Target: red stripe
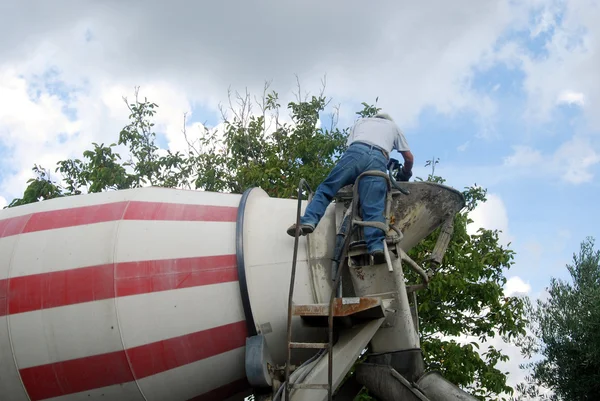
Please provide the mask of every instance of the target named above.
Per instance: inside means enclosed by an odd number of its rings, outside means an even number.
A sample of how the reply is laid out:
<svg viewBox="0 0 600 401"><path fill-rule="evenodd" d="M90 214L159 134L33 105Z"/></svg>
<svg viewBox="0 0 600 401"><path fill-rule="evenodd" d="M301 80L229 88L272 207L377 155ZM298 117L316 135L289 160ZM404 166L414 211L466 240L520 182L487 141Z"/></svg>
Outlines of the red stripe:
<svg viewBox="0 0 600 401"><path fill-rule="evenodd" d="M135 377L138 379L146 377L232 350L244 346L247 334L245 320L235 323L179 337L169 339L126 350L134 371Z"/></svg>
<svg viewBox="0 0 600 401"><path fill-rule="evenodd" d="M250 395L251 391L250 392L251 386L246 378L244 378L227 384L204 394L200 395L188 400L189 401L205 401L224 400L235 395L245 392L248 393L244 395Z"/></svg>
<svg viewBox="0 0 600 401"><path fill-rule="evenodd" d="M34 213L25 227L23 233L33 232L70 227L111 221L120 220L122 217L128 202L111 203L73 208Z"/></svg>
<svg viewBox="0 0 600 401"><path fill-rule="evenodd" d="M99 223L124 219L128 220L177 221L200 221L235 222L237 215L237 207L223 206L182 204L157 202L125 201L41 212L0 220L0 238L19 234Z"/></svg>
<svg viewBox="0 0 600 401"><path fill-rule="evenodd" d="M12 278L8 280L0 280L0 315L14 314L99 300L132 295L229 282L238 281L236 255L214 256L118 263L95 266ZM2 301L3 297L8 299L8 309Z"/></svg>
<svg viewBox="0 0 600 401"><path fill-rule="evenodd" d="M103 265L41 274L10 278L8 291L8 313L13 314L105 299L114 298L114 264Z"/></svg>
<svg viewBox="0 0 600 401"><path fill-rule="evenodd" d="M123 219L128 220L160 220L183 221L207 221L230 222L235 222L237 217L237 207L223 206L201 205L166 203L144 202L135 202L131 201Z"/></svg>
<svg viewBox="0 0 600 401"><path fill-rule="evenodd" d="M77 359L23 369L19 371L22 381L29 396L32 401L41 400L48 398L65 395L121 383L132 382L134 379L124 351L98 355L91 357Z"/></svg>
<svg viewBox="0 0 600 401"><path fill-rule="evenodd" d="M19 216L2 220L0 220L0 238L20 234L23 230L28 220L32 216L29 214L27 215Z"/></svg>
<svg viewBox="0 0 600 401"><path fill-rule="evenodd" d="M20 370L21 378L32 401L36 401L128 382L153 375L245 346L247 332L245 321L235 323L210 329L133 348L123 351L99 355L33 367Z"/></svg>
<svg viewBox="0 0 600 401"><path fill-rule="evenodd" d="M238 281L236 255L221 255L216 256L138 262L122 263L117 266L117 296L126 296L175 289Z"/></svg>

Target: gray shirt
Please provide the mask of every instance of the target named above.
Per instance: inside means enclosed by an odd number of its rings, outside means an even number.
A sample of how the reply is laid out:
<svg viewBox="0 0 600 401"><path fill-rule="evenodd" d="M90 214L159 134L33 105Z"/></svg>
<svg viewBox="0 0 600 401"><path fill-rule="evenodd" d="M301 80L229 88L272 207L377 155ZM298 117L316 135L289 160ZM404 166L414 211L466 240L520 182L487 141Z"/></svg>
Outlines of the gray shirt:
<svg viewBox="0 0 600 401"><path fill-rule="evenodd" d="M406 151L410 150L406 139L403 133L397 125L392 121L380 118L362 118L356 122L350 131L347 140L347 146L349 146L354 142L362 142L374 145L384 150L389 154L394 149L398 151Z"/></svg>

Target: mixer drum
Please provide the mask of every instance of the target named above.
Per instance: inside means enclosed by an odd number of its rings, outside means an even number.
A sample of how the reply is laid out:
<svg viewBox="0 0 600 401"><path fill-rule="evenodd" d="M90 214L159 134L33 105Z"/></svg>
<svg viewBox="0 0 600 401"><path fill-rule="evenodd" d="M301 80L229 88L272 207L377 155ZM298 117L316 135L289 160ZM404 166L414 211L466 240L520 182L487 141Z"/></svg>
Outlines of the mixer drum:
<svg viewBox="0 0 600 401"><path fill-rule="evenodd" d="M4 401L49 400L216 400L247 392L244 365L244 351L247 329L239 290L235 242L236 219L240 195L235 195L153 188L138 189L62 198L0 211L0 398Z"/></svg>
<svg viewBox="0 0 600 401"><path fill-rule="evenodd" d="M251 391L245 372L245 339L260 333L264 337L274 364L281 366L286 360L287 305L294 240L284 232L296 218L297 200L271 198L257 187L240 195L148 187L54 199L0 211L0 397L1 401L55 400L176 401L241 399ZM406 183L412 194L394 200L395 219L404 233L403 248L408 250L464 205L461 194L445 186L425 183ZM329 297L331 289L329 270L336 234L336 206L332 203L313 235L300 239L294 297L297 304L310 304ZM326 329L305 326L298 317L293 320L295 339L302 342L326 342ZM291 364L299 364L315 350L297 353Z"/></svg>

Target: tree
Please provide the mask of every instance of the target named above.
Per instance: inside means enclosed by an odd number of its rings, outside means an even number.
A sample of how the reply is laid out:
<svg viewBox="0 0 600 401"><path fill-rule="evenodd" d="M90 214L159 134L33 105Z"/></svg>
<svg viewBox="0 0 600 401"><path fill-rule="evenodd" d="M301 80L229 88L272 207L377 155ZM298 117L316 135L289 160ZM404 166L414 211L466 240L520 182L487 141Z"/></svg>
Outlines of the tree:
<svg viewBox="0 0 600 401"><path fill-rule="evenodd" d="M437 369L449 380L481 399L507 399L505 394L513 394L513 389L506 384L506 373L496 368L497 362L509 360L507 356L491 345L482 350L482 343L496 336L500 336L507 342L514 342L525 335L524 304L522 298L505 296L503 286L507 282L503 272L513 266L514 252L499 243L499 230L479 229L475 235L468 235L467 226L473 222L468 216L479 204L486 201L487 190L475 185L462 191L466 201L466 208L454 217L454 231L441 267L431 281L427 290L419 292L419 320L422 345L427 369ZM440 233L439 228L409 252L410 257L424 267ZM444 184L447 180L435 175L435 167L440 161L434 158L424 163L432 169L426 181ZM416 275L412 271L406 273L411 281L417 280ZM456 337L473 338L479 341L457 341Z"/></svg>
<svg viewBox="0 0 600 401"><path fill-rule="evenodd" d="M525 383L520 384L518 388L521 398L534 397L541 399L540 388L549 389L554 393L543 399L576 401L600 399L600 250L594 251L594 239L589 237L580 244L579 254L573 254L573 264L567 266L571 281L551 278L547 299L539 299L534 303L528 303L527 314L531 322L529 328L531 332L523 349L524 355L530 358L536 353L541 359L522 366L533 370Z"/></svg>
<svg viewBox="0 0 600 401"><path fill-rule="evenodd" d="M188 144L187 153L160 153L155 141L153 118L158 106L146 99L140 100L136 89L135 102L126 102L131 112L130 121L120 133L118 141L108 146L93 144L93 149L83 152L83 160L76 159L59 162L57 171L61 173L63 183L59 184L44 175L31 182L23 199L16 200L11 206L54 197L151 185L240 193L250 186L259 186L273 197L294 197L300 178L305 178L314 189L326 176L345 148L346 130L337 129L337 108L332 115L330 128L317 128L317 122L330 101L321 93L317 96L302 96L299 87L296 100L287 105L293 124L281 124L279 97L265 86L262 96L252 104L249 94L229 94L230 119L222 108L222 130L204 129L197 139L192 139L185 127L182 133ZM420 324L427 367L438 369L453 382L486 399L513 390L506 385L506 374L495 367L498 362L507 358L492 346L480 355L477 343L463 344L444 336L474 336L483 341L497 334L512 338L523 334L522 302L517 298L506 297L503 292L504 278L503 271L512 265L513 252L498 245L498 231L481 230L475 235L468 235L469 213L481 202L485 202L485 190L475 186L464 190L468 208L455 217L455 230L441 270L431 282L428 290L420 293ZM411 251L411 258L424 265L440 233L438 229ZM361 117L372 116L380 110L377 106L363 103L363 109L355 113ZM426 180L443 183L444 179L435 175L435 167L439 160L430 160L432 171ZM115 150L116 144L128 147L129 154L125 162ZM252 113L253 104L258 105L259 113Z"/></svg>
<svg viewBox="0 0 600 401"><path fill-rule="evenodd" d="M83 152L83 160L71 159L58 162L57 172L61 172L63 184L59 184L41 167L35 166L37 177L31 180L24 197L14 200L9 207L56 197L152 185L240 193L250 186L259 186L272 196L288 197L294 194L301 177L307 179L310 185L316 186L332 168L338 155L345 149L345 131L337 128L337 108L331 117L331 128L316 128L316 123L329 102L321 91L318 97L302 98L299 90L296 101L287 104L293 124L280 123L278 93L269 91L266 83L262 98L256 101L260 109L259 115L253 114L250 95L229 94L229 110L234 116L228 119L226 110L222 107L222 130L204 128L197 140L190 139L184 122L183 134L188 144L187 154L169 152L160 156L152 119L158 106L146 99L140 100L136 87L134 103L124 99L130 111L130 123L120 132L118 142L107 145L93 143L93 149ZM117 145L125 145L130 152L125 163L114 149ZM237 108L233 103L233 96L237 102Z"/></svg>
<svg viewBox="0 0 600 401"><path fill-rule="evenodd" d="M44 168L36 164L32 169L36 177L27 181L29 184L26 189L22 198L14 198L5 208L18 206L43 200L45 200L63 196L61 189L54 183L49 174Z"/></svg>

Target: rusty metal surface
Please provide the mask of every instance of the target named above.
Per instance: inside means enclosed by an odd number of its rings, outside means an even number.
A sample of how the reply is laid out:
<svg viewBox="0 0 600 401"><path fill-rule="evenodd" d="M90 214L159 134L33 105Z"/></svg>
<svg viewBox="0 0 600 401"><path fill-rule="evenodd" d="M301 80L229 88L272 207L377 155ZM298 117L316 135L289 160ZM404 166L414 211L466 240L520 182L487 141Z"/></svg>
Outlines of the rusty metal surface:
<svg viewBox="0 0 600 401"><path fill-rule="evenodd" d="M339 298L335 299L334 304L333 317L341 317L350 316L366 310L382 306L380 298L366 297L361 297L359 298ZM294 305L293 314L297 316L329 316L329 304L314 304L312 305Z"/></svg>

